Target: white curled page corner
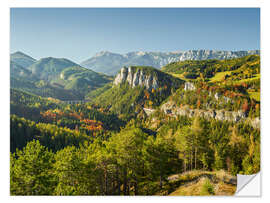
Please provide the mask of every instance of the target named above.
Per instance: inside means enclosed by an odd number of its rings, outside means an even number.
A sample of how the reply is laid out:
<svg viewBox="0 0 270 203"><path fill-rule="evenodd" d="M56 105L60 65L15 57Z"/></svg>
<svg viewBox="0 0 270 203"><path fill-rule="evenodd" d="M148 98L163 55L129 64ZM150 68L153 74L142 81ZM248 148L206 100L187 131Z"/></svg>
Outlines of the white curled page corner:
<svg viewBox="0 0 270 203"><path fill-rule="evenodd" d="M237 174L237 189L235 193L235 196L240 196L245 197L249 196L250 197L257 197L261 196L261 178L260 171L259 173L250 175L243 175Z"/></svg>

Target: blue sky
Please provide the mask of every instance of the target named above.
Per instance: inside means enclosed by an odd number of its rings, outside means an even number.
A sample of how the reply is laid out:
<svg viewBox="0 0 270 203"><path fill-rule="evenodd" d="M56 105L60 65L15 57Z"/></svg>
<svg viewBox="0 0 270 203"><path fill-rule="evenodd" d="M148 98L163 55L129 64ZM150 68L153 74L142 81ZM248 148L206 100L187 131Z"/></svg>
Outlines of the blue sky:
<svg viewBox="0 0 270 203"><path fill-rule="evenodd" d="M92 56L96 53L104 50L119 53L124 53L132 51L170 51L200 49L229 50L247 50L260 49L260 10L257 8L176 8L145 9L135 8L130 9L96 8L11 8L11 39L10 52L21 51L37 59L50 56L68 58L78 63Z"/></svg>

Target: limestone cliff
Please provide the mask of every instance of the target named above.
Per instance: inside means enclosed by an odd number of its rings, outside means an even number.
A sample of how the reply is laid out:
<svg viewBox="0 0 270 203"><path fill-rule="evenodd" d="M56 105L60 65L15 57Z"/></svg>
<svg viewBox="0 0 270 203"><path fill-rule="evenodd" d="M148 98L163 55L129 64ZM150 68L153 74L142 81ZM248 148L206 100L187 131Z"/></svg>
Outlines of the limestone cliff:
<svg viewBox="0 0 270 203"><path fill-rule="evenodd" d="M260 120L258 117L253 119L247 117L244 112L240 110L239 111L235 111L215 110L211 109L207 110L197 109L191 109L187 106L185 106L181 108L176 106L174 102L169 101L161 106L161 111L162 111L166 114L173 116L177 116L177 115L181 116L185 116L192 117L197 116L202 117L206 119L214 119L222 121L239 122L247 121L249 124L255 128L260 128Z"/></svg>
<svg viewBox="0 0 270 203"><path fill-rule="evenodd" d="M172 86L179 87L179 86L182 82L181 80L174 78L173 78L167 74L155 69L150 67L138 68L134 66L133 68L132 66L127 68L125 67L121 68L120 72L116 75L116 77L114 81L114 85L123 84L121 83L127 82L130 86L134 87L138 86L142 86L147 87L145 88L149 90L153 89L157 89L165 85L169 87Z"/></svg>

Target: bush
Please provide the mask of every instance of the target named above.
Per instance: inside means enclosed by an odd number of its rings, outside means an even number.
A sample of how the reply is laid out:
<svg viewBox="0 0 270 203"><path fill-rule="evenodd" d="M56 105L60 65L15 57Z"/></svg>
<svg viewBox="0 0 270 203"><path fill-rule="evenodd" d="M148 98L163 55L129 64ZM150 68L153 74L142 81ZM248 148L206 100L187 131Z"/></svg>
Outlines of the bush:
<svg viewBox="0 0 270 203"><path fill-rule="evenodd" d="M216 194L214 192L214 188L209 179L206 179L202 187L201 193L199 194L204 195L212 195Z"/></svg>

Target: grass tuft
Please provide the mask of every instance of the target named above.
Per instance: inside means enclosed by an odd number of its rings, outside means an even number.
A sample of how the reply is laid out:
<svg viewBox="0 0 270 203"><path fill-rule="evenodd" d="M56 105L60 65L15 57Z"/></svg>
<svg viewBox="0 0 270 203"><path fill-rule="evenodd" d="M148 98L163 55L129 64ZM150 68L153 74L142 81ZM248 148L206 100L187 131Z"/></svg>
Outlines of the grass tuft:
<svg viewBox="0 0 270 203"><path fill-rule="evenodd" d="M214 186L213 186L208 178L207 177L204 181L204 182L201 189L200 195L213 195L215 194L214 190Z"/></svg>

